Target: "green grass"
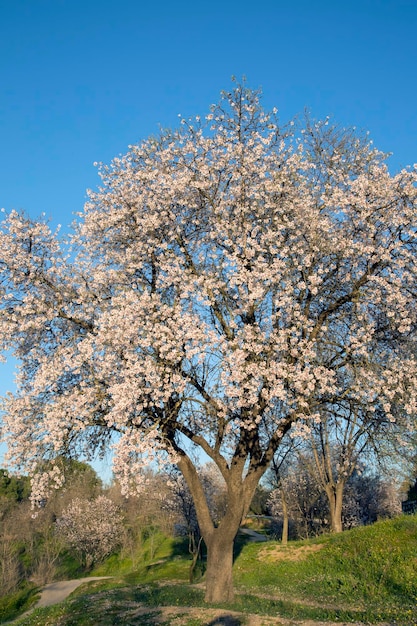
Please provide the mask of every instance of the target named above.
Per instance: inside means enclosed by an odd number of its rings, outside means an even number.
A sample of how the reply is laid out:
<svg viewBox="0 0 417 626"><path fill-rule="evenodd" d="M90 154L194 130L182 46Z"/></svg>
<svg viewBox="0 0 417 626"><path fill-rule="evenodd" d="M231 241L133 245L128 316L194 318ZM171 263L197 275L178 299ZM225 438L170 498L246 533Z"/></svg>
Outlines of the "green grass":
<svg viewBox="0 0 417 626"><path fill-rule="evenodd" d="M345 532L340 535L327 535L314 540L290 543L285 549L278 542L246 543L240 539L234 566L234 575L237 594L233 605L211 607L227 611L236 611L240 616L227 623L244 624L249 614L280 617L292 620L326 620L374 624L382 622L398 626L417 626L417 516L403 516L396 519ZM202 626L210 620L199 615L198 607L204 607L200 615L211 608L203 602L204 591L201 585L188 585L189 559L180 544L166 538L161 541L152 561L143 560L139 568L128 572L128 563L122 559L113 559L94 571L94 575L115 575L113 579L91 583L76 590L66 602L58 606L35 611L17 623L21 626L102 626L140 624L180 624L186 626ZM162 607L172 607L176 618L168 617ZM193 613L187 614L187 607L196 607Z"/></svg>
<svg viewBox="0 0 417 626"><path fill-rule="evenodd" d="M278 591L285 596L309 599L313 598L319 603L355 604L361 606L394 602L417 602L417 517L404 516L394 520L384 521L365 528L358 528L339 535L330 535L311 541L293 542L286 548L280 548L276 542L247 545L235 563L235 581L240 587L271 593Z"/></svg>
<svg viewBox="0 0 417 626"><path fill-rule="evenodd" d="M0 623L14 618L32 606L37 600L38 596L37 591L34 585L25 585L23 588L12 594L0 597Z"/></svg>
<svg viewBox="0 0 417 626"><path fill-rule="evenodd" d="M150 541L145 541L140 550L135 556L134 561L137 565L134 565L131 558L121 555L114 555L110 557L103 563L97 566L90 572L91 576L104 576L118 574L128 574L132 572L137 573L141 575L151 569L153 570L154 564L163 564L166 569L166 576L170 578L177 565L178 559L185 556L188 557L188 548L182 539L175 539L167 536L160 532L152 538L152 550L150 546ZM160 567L158 571L162 572L163 568Z"/></svg>

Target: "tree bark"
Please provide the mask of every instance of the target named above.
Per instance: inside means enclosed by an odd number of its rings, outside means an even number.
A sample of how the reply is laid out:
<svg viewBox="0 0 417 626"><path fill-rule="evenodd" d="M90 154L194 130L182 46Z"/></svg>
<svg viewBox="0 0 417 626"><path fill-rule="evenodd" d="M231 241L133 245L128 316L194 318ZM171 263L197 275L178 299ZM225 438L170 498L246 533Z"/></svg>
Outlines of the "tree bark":
<svg viewBox="0 0 417 626"><path fill-rule="evenodd" d="M219 532L217 528L210 539L206 541L207 551L206 589L205 601L212 603L222 603L234 601L234 594L232 568L233 564L233 552L234 538L229 535L223 536Z"/></svg>
<svg viewBox="0 0 417 626"><path fill-rule="evenodd" d="M259 468L257 472L253 471L242 480L245 466L245 457L240 458L225 474L225 480L227 488L227 511L217 527L213 523L205 495L195 467L192 461L184 454L178 462L178 467L182 471L191 493L195 507L201 534L207 548L207 567L205 575L206 585L205 601L212 603L227 603L233 601L234 595L232 570L234 541L242 521L247 513L255 490L260 478L266 469L266 465Z"/></svg>
<svg viewBox="0 0 417 626"><path fill-rule="evenodd" d="M202 537L199 538L198 542L195 541L194 535L190 534L189 539L189 551L192 556L192 562L190 566L189 575L189 582L192 583L194 582L194 573L196 568L197 562L200 556L201 545L202 541Z"/></svg>
<svg viewBox="0 0 417 626"><path fill-rule="evenodd" d="M281 541L282 545L287 545L288 543L289 518L288 517L288 508L285 493L281 489L281 499L283 515L283 521L282 534Z"/></svg>
<svg viewBox="0 0 417 626"><path fill-rule="evenodd" d="M334 533L339 533L343 531L342 518L342 512L344 488L344 483L338 483L333 486L329 484L326 488L326 492L329 504L330 520L330 530Z"/></svg>

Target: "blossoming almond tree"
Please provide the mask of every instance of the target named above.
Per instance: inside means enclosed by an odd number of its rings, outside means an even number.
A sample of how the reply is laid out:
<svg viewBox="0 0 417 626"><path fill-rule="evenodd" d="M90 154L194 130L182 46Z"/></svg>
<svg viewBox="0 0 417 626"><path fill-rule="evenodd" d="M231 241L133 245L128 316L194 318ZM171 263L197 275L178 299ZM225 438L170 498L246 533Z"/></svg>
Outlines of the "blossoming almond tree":
<svg viewBox="0 0 417 626"><path fill-rule="evenodd" d="M107 497L102 494L93 499L74 498L56 521L55 526L58 536L62 537L67 544L75 550L85 567L89 568L113 552L121 544L122 530L122 514L116 505Z"/></svg>
<svg viewBox="0 0 417 626"><path fill-rule="evenodd" d="M274 112L267 114L260 105L259 94L237 84L204 119L183 120L179 128L130 148L127 154L100 168L102 187L91 195L78 221L70 252L47 225L11 211L2 224L0 265L2 306L0 333L3 348L13 350L21 363L18 392L6 400L3 432L10 460L34 475L33 498L40 499L49 485L62 481L58 467L47 474L36 471L44 458L114 448L114 471L128 491L140 475L144 464L161 458L176 463L189 485L207 550L206 599L210 602L232 600L232 544L256 487L284 436L291 430L301 433L320 417L320 407L349 388L349 397L394 421L401 406L401 419L410 422L416 410L416 361L411 353L379 346L378 358L370 369L368 355L375 349L377 317L383 314L398 335L411 334L415 323L416 170L404 170L391 177L380 153L350 131L340 132L326 122L281 128ZM214 524L194 462L194 446L200 449L218 466L226 485L228 508L221 522ZM336 332L344 337L343 345L333 340Z"/></svg>

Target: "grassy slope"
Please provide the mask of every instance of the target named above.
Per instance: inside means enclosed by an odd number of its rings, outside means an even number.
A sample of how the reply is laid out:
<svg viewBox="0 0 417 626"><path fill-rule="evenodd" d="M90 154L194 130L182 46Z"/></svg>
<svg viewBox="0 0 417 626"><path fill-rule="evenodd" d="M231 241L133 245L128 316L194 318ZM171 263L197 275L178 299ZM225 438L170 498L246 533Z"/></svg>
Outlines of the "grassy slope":
<svg viewBox="0 0 417 626"><path fill-rule="evenodd" d="M309 542L293 542L285 549L274 543L248 545L235 563L235 580L238 587L249 591L282 598L315 607L328 608L328 616L356 611L363 614L363 619L376 620L379 616L389 621L400 615L405 624L417 624L417 516L403 516L393 520L383 521L368 527L351 530L339 535L328 535Z"/></svg>
<svg viewBox="0 0 417 626"><path fill-rule="evenodd" d="M393 520L380 522L370 527L360 528L334 536L325 536L313 541L295 542L283 549L277 542L242 545L235 561L234 570L237 598L234 607L227 607L243 614L252 613L296 619L309 619L376 623L385 621L390 624L417 625L417 516L403 516ZM17 622L22 626L84 626L122 624L185 624L189 626L199 626L208 623L207 619L195 617L170 617L167 622L160 614L162 606L178 607L176 615L183 613L181 607L203 606L203 591L199 585L188 586L188 560L171 541L164 541L153 556L154 565L142 561L142 566L131 572L127 562L110 561L106 566L95 571L94 575L115 573L115 580L95 583L74 592L68 601L58 606L35 611L31 616ZM245 618L241 617L236 623L245 623ZM137 614L139 605L144 608Z"/></svg>

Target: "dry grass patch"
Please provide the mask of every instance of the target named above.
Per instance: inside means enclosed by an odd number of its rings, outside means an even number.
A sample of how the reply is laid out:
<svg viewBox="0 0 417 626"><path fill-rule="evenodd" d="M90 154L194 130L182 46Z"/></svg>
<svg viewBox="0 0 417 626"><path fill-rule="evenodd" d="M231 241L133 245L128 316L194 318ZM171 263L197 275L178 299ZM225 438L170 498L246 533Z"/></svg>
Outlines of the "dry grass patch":
<svg viewBox="0 0 417 626"><path fill-rule="evenodd" d="M258 560L272 562L284 560L287 561L301 561L306 559L311 554L320 551L324 546L324 544L315 544L311 545L307 545L298 547L285 547L277 545L265 547L258 552Z"/></svg>

